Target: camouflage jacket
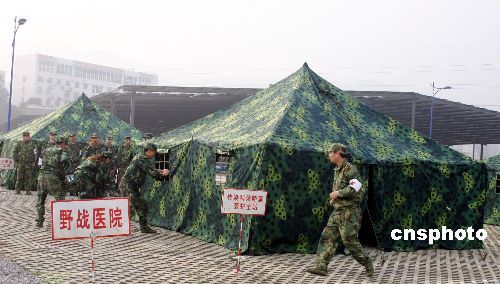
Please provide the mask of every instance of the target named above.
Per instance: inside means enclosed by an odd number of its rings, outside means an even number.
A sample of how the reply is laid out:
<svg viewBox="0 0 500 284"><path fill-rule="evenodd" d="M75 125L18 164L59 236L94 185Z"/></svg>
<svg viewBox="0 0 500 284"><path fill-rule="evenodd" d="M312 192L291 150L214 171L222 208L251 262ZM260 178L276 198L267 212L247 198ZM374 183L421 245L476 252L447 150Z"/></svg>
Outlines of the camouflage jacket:
<svg viewBox="0 0 500 284"><path fill-rule="evenodd" d="M105 183L109 181L110 177L108 173L107 168L104 164L94 161L90 159L85 159L76 169L74 174L75 176L75 181L83 181L94 184Z"/></svg>
<svg viewBox="0 0 500 284"><path fill-rule="evenodd" d="M105 144L104 146L106 150L111 152L114 155L116 155L117 151L117 147L116 146L112 144L113 145L107 145Z"/></svg>
<svg viewBox="0 0 500 284"><path fill-rule="evenodd" d="M343 164L343 165L335 167L334 172L334 180L332 188L332 191L338 191L339 196L334 203L334 207L336 210L341 209L360 207L364 194L364 188L362 187L358 192L353 188L349 184L351 179L356 179L361 183L361 177L356 167L346 161Z"/></svg>
<svg viewBox="0 0 500 284"><path fill-rule="evenodd" d="M121 168L126 169L134 157L133 152L133 146L131 145L127 146L123 145L118 148L116 162L117 166Z"/></svg>
<svg viewBox="0 0 500 284"><path fill-rule="evenodd" d="M68 173L69 162L67 158L66 153L62 148L58 146L54 146L46 149L43 151L41 157L42 161L42 165L40 171L39 179L44 176L56 177L62 180L64 180L65 175Z"/></svg>
<svg viewBox="0 0 500 284"><path fill-rule="evenodd" d="M82 151L82 159L83 159L87 158L96 154L100 154L106 151L106 147L104 145L100 144L98 147L94 147L91 145L87 145Z"/></svg>
<svg viewBox="0 0 500 284"><path fill-rule="evenodd" d="M15 164L21 163L28 164L32 164L36 162L36 152L37 146L35 142L30 140L30 141L26 142L22 141L17 142L16 146L15 146L13 158Z"/></svg>
<svg viewBox="0 0 500 284"><path fill-rule="evenodd" d="M159 179L163 176L154 168L154 159L148 159L144 154L140 154L135 156L130 163L127 168L123 177L122 182L124 182L128 185L137 188L141 187L145 183L147 175L149 175L155 179Z"/></svg>
<svg viewBox="0 0 500 284"><path fill-rule="evenodd" d="M80 144L76 143L72 143L70 142L67 149L66 150L67 156L71 170L74 171L80 163L81 159L80 156L82 147Z"/></svg>

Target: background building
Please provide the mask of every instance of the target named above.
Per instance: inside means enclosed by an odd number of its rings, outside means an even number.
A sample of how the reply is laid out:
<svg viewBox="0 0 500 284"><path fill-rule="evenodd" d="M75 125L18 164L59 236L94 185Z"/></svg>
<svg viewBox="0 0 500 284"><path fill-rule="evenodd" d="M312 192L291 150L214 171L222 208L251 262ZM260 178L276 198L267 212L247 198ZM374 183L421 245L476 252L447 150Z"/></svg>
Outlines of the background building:
<svg viewBox="0 0 500 284"><path fill-rule="evenodd" d="M158 83L158 78L156 74L150 74L141 72L137 72L94 64L71 60L39 54L29 55L17 56L15 61L13 89L13 103L17 105L26 101L36 105L55 108L72 101L84 92L89 97L105 92L110 92L111 90L123 85L149 85L156 86Z"/></svg>

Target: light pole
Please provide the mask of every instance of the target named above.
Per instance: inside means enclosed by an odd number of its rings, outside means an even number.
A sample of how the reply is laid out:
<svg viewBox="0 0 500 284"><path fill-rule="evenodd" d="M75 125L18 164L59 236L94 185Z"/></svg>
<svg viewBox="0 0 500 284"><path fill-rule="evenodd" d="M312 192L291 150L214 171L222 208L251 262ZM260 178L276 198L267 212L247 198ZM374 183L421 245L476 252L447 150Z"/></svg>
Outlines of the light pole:
<svg viewBox="0 0 500 284"><path fill-rule="evenodd" d="M433 89L433 94L431 100L430 120L429 133L429 138L432 138L432 130L433 116L433 112L434 98L437 93L441 90L447 89L451 89L453 88L449 86L441 87L436 87L434 83L434 81L431 85Z"/></svg>
<svg viewBox="0 0 500 284"><path fill-rule="evenodd" d="M12 51L11 72L10 84L9 101L8 116L7 127L7 131L10 131L11 110L12 92L13 72L15 48L15 42L17 31L20 25L21 25L25 24L27 20L23 18L22 18L18 20L17 21L17 17L14 18L15 27L14 25L14 35L12 43Z"/></svg>

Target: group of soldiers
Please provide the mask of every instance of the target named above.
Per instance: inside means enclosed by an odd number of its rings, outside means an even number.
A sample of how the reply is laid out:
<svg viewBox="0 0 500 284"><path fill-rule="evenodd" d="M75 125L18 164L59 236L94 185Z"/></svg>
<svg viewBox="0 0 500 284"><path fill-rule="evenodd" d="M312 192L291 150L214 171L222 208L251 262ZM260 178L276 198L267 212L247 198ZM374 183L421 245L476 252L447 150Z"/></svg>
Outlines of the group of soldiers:
<svg viewBox="0 0 500 284"><path fill-rule="evenodd" d="M51 132L48 141L41 146L31 140L30 132L24 132L22 141L17 142L14 152L14 158L16 173L15 193L20 194L23 189L29 196L33 187L35 173L38 169L37 183L37 192L38 196L36 226L43 227L45 211L45 204L46 198L49 193L57 200L64 200L68 193L77 194L80 199L102 198L108 196L127 196L131 197L131 203L138 214L142 233L155 233L147 224L148 208L146 203L140 194L140 187L145 183L146 174L158 179L169 174L169 170L155 170L154 162L157 146L148 142L144 147L144 152L134 157L133 143L130 136L126 136L122 145L117 148L113 143L113 138L108 135L105 144L101 144L97 133L91 134L88 145L83 147L76 140L76 134L71 134L67 137L61 137L57 139L55 132ZM147 140L152 138L152 134L147 134L143 137Z"/></svg>
<svg viewBox="0 0 500 284"><path fill-rule="evenodd" d="M148 225L148 206L141 194L140 189L145 182L147 174L156 179L175 174L167 169L159 170L154 168L154 159L157 149L154 143L146 143L141 153L133 157L131 138L126 136L123 145L116 149L112 142L112 137L108 137L105 144L101 145L97 134L91 135L89 145L80 150L74 133L67 138L55 139L55 133L51 133L49 140L37 156L37 146L30 140L29 132L24 132L23 139L16 147L14 158L17 171L16 194L25 189L29 194L30 188L26 182L31 178L38 158L42 161L37 187L38 194L37 213L37 227L43 227L46 197L49 192L57 199L64 199L67 192L76 186L80 198L103 198L108 190L108 195L129 196L132 207L138 213L141 233L156 233ZM329 160L335 165L334 182L330 195L330 203L334 209L320 237L317 252L316 266L306 270L310 273L325 276L327 272L327 267L341 243L350 251L355 260L365 267L368 276L372 276L374 271L372 260L363 250L358 238L361 219L361 204L365 194L359 172L354 165L347 162L351 154L345 145L335 143L329 152ZM119 191L115 185L119 185ZM69 174L72 178L68 179Z"/></svg>

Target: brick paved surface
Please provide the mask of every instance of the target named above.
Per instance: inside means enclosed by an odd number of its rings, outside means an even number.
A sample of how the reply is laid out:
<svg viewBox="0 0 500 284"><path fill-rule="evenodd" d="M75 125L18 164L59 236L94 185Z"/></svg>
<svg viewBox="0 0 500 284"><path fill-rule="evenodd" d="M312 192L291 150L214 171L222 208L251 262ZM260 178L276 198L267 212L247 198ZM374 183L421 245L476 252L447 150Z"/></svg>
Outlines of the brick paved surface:
<svg viewBox="0 0 500 284"><path fill-rule="evenodd" d="M500 227L487 226L488 236L484 252L488 252L484 261L479 250L458 251L450 250L424 250L408 253L385 252L381 255L374 249L368 249L370 256L375 257L375 275L370 279L365 276L364 269L350 257L335 256L329 267L329 275L325 277L310 275L304 271L314 263L314 255L290 254L245 257L242 263L242 272L237 276L234 272L234 261L230 259L230 250L171 231L160 229L158 234L149 235L138 232L137 224L133 223L133 234L129 237L98 239L95 244L95 283L500 283ZM89 242L80 240L62 241L52 241L48 221L43 229L36 229L34 220L35 212L36 196L16 195L11 191L0 190L0 255L6 257L32 273L43 279L45 283L91 283Z"/></svg>

